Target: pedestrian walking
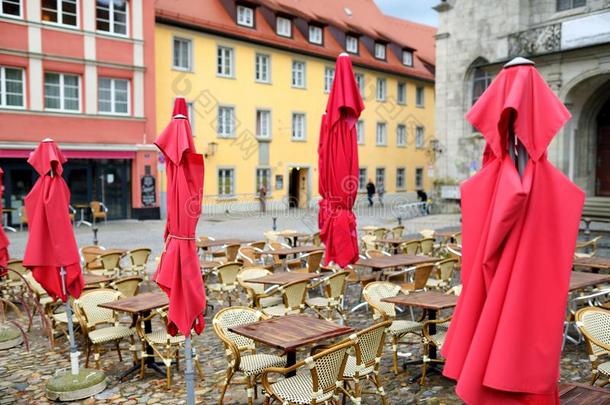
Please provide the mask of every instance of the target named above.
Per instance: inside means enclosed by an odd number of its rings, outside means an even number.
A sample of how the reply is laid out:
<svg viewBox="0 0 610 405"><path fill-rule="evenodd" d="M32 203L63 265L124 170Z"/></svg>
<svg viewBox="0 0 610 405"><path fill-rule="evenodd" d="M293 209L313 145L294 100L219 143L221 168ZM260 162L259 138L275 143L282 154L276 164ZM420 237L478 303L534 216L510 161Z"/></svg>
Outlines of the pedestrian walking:
<svg viewBox="0 0 610 405"><path fill-rule="evenodd" d="M383 197L385 193L385 189L383 183L380 183L378 187L377 186L377 191L379 202L382 208L384 207Z"/></svg>
<svg viewBox="0 0 610 405"><path fill-rule="evenodd" d="M267 189L264 184L262 184L258 191L258 197L260 201L260 209L262 213L266 213L266 199Z"/></svg>
<svg viewBox="0 0 610 405"><path fill-rule="evenodd" d="M369 202L369 207L372 207L373 205L373 197L376 191L375 186L371 179L369 179L367 184L366 186L368 202Z"/></svg>

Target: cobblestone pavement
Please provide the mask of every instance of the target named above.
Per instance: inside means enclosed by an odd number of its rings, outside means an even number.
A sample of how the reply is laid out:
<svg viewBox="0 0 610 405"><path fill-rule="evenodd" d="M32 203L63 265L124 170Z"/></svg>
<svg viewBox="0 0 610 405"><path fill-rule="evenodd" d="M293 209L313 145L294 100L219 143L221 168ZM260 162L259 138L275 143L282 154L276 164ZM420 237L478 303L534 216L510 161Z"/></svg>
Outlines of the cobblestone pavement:
<svg viewBox="0 0 610 405"><path fill-rule="evenodd" d="M22 346L0 352L0 404L48 404L44 396L45 381L57 370L69 367L66 338L58 339L54 351L40 331L40 323L38 318L29 334L30 352ZM174 373L172 387L169 391L164 388L165 379L149 370L141 381L135 373L127 381L118 381L116 377L131 366L127 341L122 344L124 358L122 363L114 350L101 355L102 367L110 379L110 385L105 391L92 398L79 402L85 404L176 404L185 403L183 369ZM438 375L429 376L424 386L408 382L409 377L420 371L418 366L411 366L396 377L390 372L391 360L387 346L382 362L382 378L390 404L454 404L461 403L455 395L453 382ZM226 363L223 347L211 328L211 318L206 318L208 326L203 334L194 338L193 343L199 355L199 360L206 378L197 381L196 391L198 403L207 404L217 403L219 392L219 382L223 380ZM121 247L150 246L157 255L162 249L161 237L164 223L160 221L119 221L100 226L99 242L108 247ZM260 239L263 232L271 228L271 216L253 217L243 215L238 217L221 216L204 219L197 232L218 237L235 236L251 239ZM564 352L561 367L561 381L587 383L590 375L590 364L583 344L578 346L568 343ZM405 222L408 234L424 228L437 228L459 224L459 218L454 215L439 215L413 219ZM308 230L314 219L313 213L305 212L300 215L278 217L278 229ZM229 388L225 400L225 404L245 404L246 398L244 386L234 385ZM25 231L15 234L9 234L12 243L11 253L15 258L22 254L26 238ZM351 316L347 323L357 328L372 324L372 317L365 309ZM378 223L393 225L396 220L390 216L380 217L363 215L359 219L359 225ZM420 356L420 341L414 337L409 344L398 349L404 352L411 352L413 359ZM90 243L92 234L89 228L81 227L76 230L78 242L82 244ZM371 404L379 403L375 397L364 398L363 403ZM296 356L301 359L307 355L304 351ZM264 401L259 393L258 404Z"/></svg>

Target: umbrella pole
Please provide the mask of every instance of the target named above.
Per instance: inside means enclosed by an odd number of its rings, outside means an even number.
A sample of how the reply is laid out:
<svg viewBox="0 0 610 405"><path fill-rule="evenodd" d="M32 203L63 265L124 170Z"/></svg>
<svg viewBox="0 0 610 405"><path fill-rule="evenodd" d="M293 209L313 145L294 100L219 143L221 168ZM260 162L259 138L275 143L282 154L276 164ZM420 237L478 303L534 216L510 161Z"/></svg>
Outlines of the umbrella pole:
<svg viewBox="0 0 610 405"><path fill-rule="evenodd" d="M72 375L79 375L79 365L78 358L79 354L75 342L72 311L69 301L69 297L68 295L65 305L65 309L67 317L70 349L71 371ZM61 267L60 273L61 277L62 287L63 292L67 295L66 278L66 271L64 267Z"/></svg>
<svg viewBox="0 0 610 405"><path fill-rule="evenodd" d="M187 405L195 405L194 380L194 372L193 368L192 355L191 338L189 333L189 336L185 337L185 344L184 348L185 360L185 376L187 395Z"/></svg>

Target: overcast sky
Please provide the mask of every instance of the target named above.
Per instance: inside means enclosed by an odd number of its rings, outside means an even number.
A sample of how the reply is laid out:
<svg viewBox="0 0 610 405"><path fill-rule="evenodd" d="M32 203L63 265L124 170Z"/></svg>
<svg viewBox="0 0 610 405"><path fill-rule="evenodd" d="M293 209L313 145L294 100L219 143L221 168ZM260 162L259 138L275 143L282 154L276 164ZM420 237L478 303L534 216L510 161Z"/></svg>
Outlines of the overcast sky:
<svg viewBox="0 0 610 405"><path fill-rule="evenodd" d="M432 7L440 3L440 0L375 0L375 1L384 14L390 15L417 22L434 26L438 26L437 12L430 7Z"/></svg>

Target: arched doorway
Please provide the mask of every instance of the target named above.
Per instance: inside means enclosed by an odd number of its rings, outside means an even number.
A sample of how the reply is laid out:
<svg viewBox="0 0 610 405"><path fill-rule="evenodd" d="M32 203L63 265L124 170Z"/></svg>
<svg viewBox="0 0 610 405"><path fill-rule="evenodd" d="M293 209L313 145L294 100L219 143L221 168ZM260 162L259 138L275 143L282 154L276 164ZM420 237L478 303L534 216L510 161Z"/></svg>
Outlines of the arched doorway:
<svg viewBox="0 0 610 405"><path fill-rule="evenodd" d="M596 167L595 194L598 196L603 196L610 197L610 99L608 99L602 107L597 117L597 146Z"/></svg>

